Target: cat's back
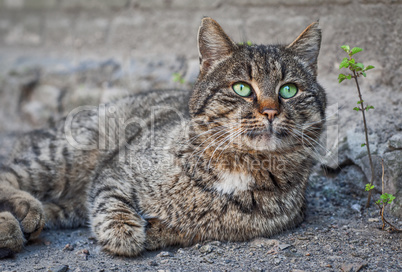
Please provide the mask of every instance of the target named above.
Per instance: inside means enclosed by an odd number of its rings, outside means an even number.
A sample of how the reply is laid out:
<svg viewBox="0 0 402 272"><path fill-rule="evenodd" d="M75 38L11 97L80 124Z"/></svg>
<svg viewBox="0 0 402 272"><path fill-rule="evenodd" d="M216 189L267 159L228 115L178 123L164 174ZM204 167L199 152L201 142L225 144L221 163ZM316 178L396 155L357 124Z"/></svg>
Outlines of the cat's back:
<svg viewBox="0 0 402 272"><path fill-rule="evenodd" d="M169 137L173 128L181 125L183 129L188 125L189 117L188 103L191 93L187 90L156 90L147 92L139 93L111 103L106 106L104 110L105 118L104 122L110 135L113 134L113 129L116 128L114 131L119 141L120 147L123 143L126 147L135 146L142 149L146 149L158 147L163 148L165 143L164 139ZM100 120L103 114L99 111Z"/></svg>
<svg viewBox="0 0 402 272"><path fill-rule="evenodd" d="M188 129L189 119L188 103L190 96L190 92L186 90L163 90L161 91L152 91L136 94L114 102L107 104L103 110L104 118L99 110L99 122L104 124L107 128L103 129L100 125L100 142L106 146L106 153L103 160L100 164L98 170L100 171L105 168L114 168L118 174L128 177L134 175L138 178L142 176L147 180L157 179L170 170L174 156L172 152L172 142L176 141L185 130Z"/></svg>

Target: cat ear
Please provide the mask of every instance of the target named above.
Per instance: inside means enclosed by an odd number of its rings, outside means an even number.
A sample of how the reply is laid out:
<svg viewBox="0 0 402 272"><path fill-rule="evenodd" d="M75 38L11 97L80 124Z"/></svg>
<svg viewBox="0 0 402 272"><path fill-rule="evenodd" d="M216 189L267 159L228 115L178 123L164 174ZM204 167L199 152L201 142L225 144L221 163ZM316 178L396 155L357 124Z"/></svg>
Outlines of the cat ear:
<svg viewBox="0 0 402 272"><path fill-rule="evenodd" d="M225 33L221 27L216 21L208 17L202 19L201 25L198 32L198 47L200 63L200 69L201 73L207 72L209 68L213 66L218 62L223 59L231 55L237 46Z"/></svg>
<svg viewBox="0 0 402 272"><path fill-rule="evenodd" d="M311 68L314 76L317 76L317 61L320 48L321 40L321 31L318 25L318 21L309 25L298 37L298 38L286 47L296 52L300 56L304 59Z"/></svg>

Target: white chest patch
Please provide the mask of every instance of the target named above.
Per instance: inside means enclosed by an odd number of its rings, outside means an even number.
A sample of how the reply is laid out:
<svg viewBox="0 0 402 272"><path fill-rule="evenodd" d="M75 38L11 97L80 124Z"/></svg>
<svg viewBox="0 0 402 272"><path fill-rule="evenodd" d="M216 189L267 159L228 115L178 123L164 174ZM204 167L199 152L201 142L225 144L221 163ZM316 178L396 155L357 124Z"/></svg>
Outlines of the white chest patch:
<svg viewBox="0 0 402 272"><path fill-rule="evenodd" d="M241 173L222 172L219 176L219 180L215 183L214 187L216 191L221 193L224 194L229 194L248 190L251 184L255 182L254 178L250 175Z"/></svg>

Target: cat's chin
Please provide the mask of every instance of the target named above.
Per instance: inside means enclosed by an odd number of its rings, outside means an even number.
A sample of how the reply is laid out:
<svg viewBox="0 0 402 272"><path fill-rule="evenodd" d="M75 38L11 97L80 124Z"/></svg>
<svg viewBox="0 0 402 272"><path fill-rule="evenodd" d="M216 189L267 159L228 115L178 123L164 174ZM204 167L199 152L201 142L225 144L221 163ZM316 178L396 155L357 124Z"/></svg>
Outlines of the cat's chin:
<svg viewBox="0 0 402 272"><path fill-rule="evenodd" d="M269 133L265 132L263 133L254 134L251 136L247 136L248 140L244 141L247 148L247 149L257 151L275 152L278 148L279 139L272 133Z"/></svg>

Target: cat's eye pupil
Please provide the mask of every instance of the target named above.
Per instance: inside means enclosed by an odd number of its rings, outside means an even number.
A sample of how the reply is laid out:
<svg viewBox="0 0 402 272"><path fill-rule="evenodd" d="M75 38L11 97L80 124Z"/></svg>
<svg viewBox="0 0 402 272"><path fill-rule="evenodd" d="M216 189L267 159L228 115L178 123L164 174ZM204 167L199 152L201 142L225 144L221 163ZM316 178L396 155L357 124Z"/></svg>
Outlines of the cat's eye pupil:
<svg viewBox="0 0 402 272"><path fill-rule="evenodd" d="M293 84L289 83L284 85L280 88L279 93L282 98L288 99L293 97L297 94L298 90L298 89L295 84Z"/></svg>

